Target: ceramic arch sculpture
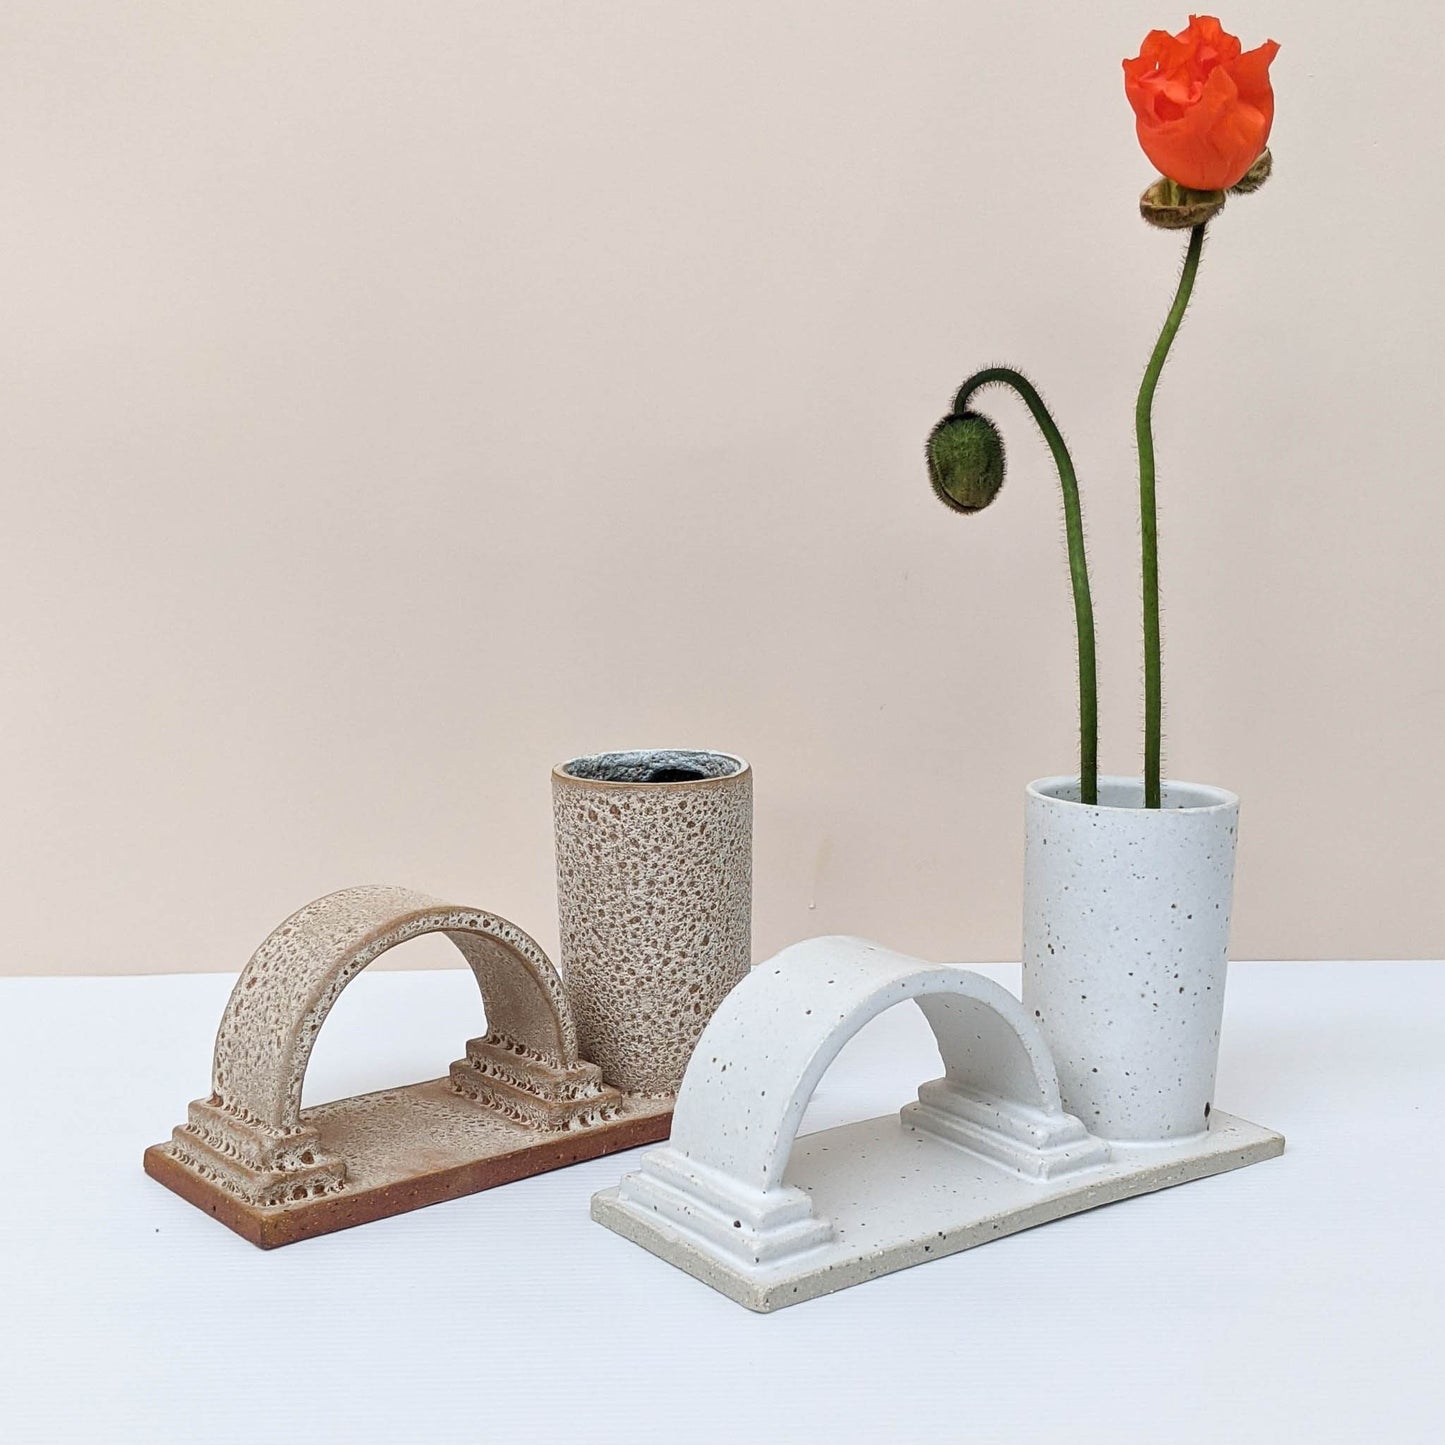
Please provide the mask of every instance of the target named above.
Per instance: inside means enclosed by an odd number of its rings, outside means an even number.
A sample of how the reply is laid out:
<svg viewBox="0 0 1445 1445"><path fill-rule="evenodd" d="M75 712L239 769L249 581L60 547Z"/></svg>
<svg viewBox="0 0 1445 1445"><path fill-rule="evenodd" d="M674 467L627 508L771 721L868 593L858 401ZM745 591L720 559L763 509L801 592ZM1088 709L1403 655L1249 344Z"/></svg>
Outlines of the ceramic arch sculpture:
<svg viewBox="0 0 1445 1445"><path fill-rule="evenodd" d="M330 894L293 914L266 939L237 979L216 1038L211 1097L194 1102L170 1141L147 1150L144 1165L151 1175L261 1247L271 1247L376 1219L666 1136L672 1100L636 1097L606 1085L597 1066L580 1057L572 1011L556 970L538 945L515 924L483 910L452 905L400 887L366 886ZM301 1099L306 1068L320 1027L345 986L369 964L399 943L429 933L444 933L461 952L478 983L487 1017L487 1036L471 1040L446 1078L303 1109Z"/></svg>
<svg viewBox="0 0 1445 1445"><path fill-rule="evenodd" d="M670 1144L645 1156L640 1169L593 1199L593 1218L756 1311L772 1310L1104 1203L1254 1162L1282 1151L1281 1136L1216 1111L1207 1133L1166 1145L1121 1146L1094 1137L1061 1107L1057 1075L1043 1034L1015 997L993 982L959 967L926 963L853 938L823 938L796 945L757 969L727 997L703 1033L678 1093ZM807 1104L824 1072L846 1042L879 1012L912 999L933 1029L946 1071L899 1114L795 1138Z"/></svg>

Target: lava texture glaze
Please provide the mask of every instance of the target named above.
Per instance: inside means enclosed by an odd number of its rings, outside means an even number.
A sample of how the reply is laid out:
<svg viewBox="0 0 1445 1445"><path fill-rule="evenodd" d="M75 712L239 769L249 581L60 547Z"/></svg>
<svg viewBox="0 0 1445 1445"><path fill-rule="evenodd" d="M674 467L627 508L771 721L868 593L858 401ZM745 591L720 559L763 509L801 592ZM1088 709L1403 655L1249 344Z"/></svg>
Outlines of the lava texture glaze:
<svg viewBox="0 0 1445 1445"><path fill-rule="evenodd" d="M1144 809L1140 779L1100 778L1099 807L1079 804L1077 779L1043 778L1027 788L1022 998L1048 1040L1058 1072L1064 1106L1098 1137L1136 1142L1184 1139L1205 1132L1212 1106L1225 988L1239 799L1225 790L1166 781L1161 809Z"/></svg>
<svg viewBox="0 0 1445 1445"><path fill-rule="evenodd" d="M580 757L552 771L562 965L583 1054L601 1067L605 1081L630 1093L652 1096L675 1094L697 1039L722 1000L749 971L751 935L752 772L746 761L718 752L654 750Z"/></svg>
<svg viewBox="0 0 1445 1445"><path fill-rule="evenodd" d="M602 1083L598 1067L578 1057L576 1030L561 980L541 948L514 924L489 912L449 904L405 888L361 885L313 901L286 919L260 946L236 982L217 1033L210 1097L194 1101L168 1145L160 1146L172 1164L169 1183L185 1192L197 1180L254 1208L269 1209L338 1195L352 1183L346 1157L326 1146L316 1121L301 1110L304 1075L319 1030L344 987L378 956L408 939L435 932L446 933L472 968L484 998L488 1036L468 1041L466 1058L453 1065L447 1094L474 1101L459 1113L463 1133L476 1113L489 1113L541 1131L585 1130L617 1119L623 1101ZM386 1107L386 1095L353 1102L353 1124ZM190 1176L190 1183L176 1180L176 1168Z"/></svg>

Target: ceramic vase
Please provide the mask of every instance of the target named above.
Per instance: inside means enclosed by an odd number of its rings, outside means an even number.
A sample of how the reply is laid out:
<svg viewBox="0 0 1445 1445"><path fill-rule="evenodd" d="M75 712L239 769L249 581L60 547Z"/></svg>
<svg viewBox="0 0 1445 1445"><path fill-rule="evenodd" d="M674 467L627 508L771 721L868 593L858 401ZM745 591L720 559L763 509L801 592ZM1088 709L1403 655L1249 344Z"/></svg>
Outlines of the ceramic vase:
<svg viewBox="0 0 1445 1445"><path fill-rule="evenodd" d="M1064 1107L1100 1138L1141 1143L1185 1139L1206 1132L1213 1097L1225 987L1238 811L1237 796L1213 787L1165 781L1161 809L1144 809L1142 783L1138 778L1104 777L1099 780L1099 806L1080 804L1077 777L1041 779L1027 786L1022 999L1044 1032L1057 1066Z"/></svg>
<svg viewBox="0 0 1445 1445"><path fill-rule="evenodd" d="M751 938L752 772L746 761L724 753L682 750L646 750L579 757L552 770L562 970L576 1019L581 1053L601 1067L605 1081L631 1094L674 1095L698 1037L720 1002L749 971Z"/></svg>

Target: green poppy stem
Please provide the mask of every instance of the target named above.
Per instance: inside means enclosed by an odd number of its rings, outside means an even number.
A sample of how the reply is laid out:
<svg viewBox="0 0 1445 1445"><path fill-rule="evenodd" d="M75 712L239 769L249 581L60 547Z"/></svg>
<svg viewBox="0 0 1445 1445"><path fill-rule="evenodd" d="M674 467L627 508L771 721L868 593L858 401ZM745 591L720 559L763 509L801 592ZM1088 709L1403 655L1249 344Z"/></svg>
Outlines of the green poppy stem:
<svg viewBox="0 0 1445 1445"><path fill-rule="evenodd" d="M1136 403L1135 424L1139 462L1144 652L1145 710L1144 800L1146 808L1160 808L1162 800L1161 771L1162 737L1162 679L1155 468L1152 422L1152 401L1166 359L1190 299L1200 259L1206 224L1192 226L1176 295L1146 369Z"/></svg>
<svg viewBox="0 0 1445 1445"><path fill-rule="evenodd" d="M1061 484L1076 623L1079 669L1080 801L1092 805L1097 802L1097 777L1098 700L1094 619L1084 542L1080 499L1074 466L1063 437L1037 390L1022 374L1010 368L994 367L975 373L961 387L952 406L955 414L963 414L972 395L987 384L1002 384L1012 387L1027 405L1054 458Z"/></svg>

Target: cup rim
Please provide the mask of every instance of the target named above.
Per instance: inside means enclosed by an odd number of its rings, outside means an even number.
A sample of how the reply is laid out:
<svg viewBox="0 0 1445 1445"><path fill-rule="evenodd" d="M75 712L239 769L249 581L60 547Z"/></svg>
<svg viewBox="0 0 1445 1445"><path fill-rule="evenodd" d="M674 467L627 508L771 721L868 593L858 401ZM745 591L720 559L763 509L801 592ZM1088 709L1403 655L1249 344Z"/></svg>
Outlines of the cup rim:
<svg viewBox="0 0 1445 1445"><path fill-rule="evenodd" d="M1139 793L1140 802L1136 804L1101 803L1083 804L1076 799L1058 796L1058 790L1078 789L1078 774L1049 776L1036 779L1026 785L1026 798L1055 806L1105 812L1165 816L1189 815L1194 816L1239 809L1239 798L1234 792L1216 786L1166 778L1160 783L1165 805L1157 810L1142 807L1143 780L1140 776L1100 775L1099 782L1101 795L1107 786ZM1168 800L1170 790L1206 801L1171 805Z"/></svg>
<svg viewBox="0 0 1445 1445"><path fill-rule="evenodd" d="M699 788L735 782L751 773L750 763L737 755L717 749L661 747L606 750L598 753L579 755L552 767L553 780L576 786L603 789L660 789ZM568 770L579 763L626 758L642 758L649 755L666 755L671 757L719 759L733 765L728 771L709 776L669 780L626 780L580 776Z"/></svg>

